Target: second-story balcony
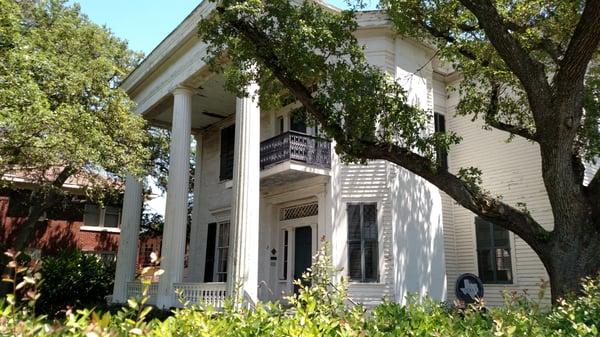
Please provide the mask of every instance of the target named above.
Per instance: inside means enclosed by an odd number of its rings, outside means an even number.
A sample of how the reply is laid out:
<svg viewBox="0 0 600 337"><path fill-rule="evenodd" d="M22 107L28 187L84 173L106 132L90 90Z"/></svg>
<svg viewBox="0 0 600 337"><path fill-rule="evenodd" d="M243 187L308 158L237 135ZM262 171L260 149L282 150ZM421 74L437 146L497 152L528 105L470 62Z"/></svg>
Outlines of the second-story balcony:
<svg viewBox="0 0 600 337"><path fill-rule="evenodd" d="M263 180L263 184L279 184L293 181L320 175L328 175L331 164L331 142L325 139L292 131L288 131L260 143L260 157L261 177Z"/></svg>

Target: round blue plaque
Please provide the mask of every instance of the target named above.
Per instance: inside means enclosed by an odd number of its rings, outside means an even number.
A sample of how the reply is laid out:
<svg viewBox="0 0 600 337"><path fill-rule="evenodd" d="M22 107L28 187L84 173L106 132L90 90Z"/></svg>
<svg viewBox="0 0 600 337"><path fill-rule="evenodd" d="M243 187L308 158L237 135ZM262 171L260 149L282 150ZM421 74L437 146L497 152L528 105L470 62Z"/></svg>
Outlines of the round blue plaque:
<svg viewBox="0 0 600 337"><path fill-rule="evenodd" d="M476 275L467 273L460 275L457 279L456 284L455 291L457 298L467 303L472 303L479 299L483 298L484 294L484 289L482 281Z"/></svg>

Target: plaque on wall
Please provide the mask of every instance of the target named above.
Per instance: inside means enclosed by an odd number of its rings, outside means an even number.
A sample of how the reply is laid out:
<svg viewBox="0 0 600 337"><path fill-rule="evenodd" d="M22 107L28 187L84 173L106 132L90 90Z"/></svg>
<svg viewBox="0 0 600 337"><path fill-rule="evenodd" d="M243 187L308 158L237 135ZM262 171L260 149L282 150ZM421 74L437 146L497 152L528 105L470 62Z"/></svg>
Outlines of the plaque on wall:
<svg viewBox="0 0 600 337"><path fill-rule="evenodd" d="M467 273L460 275L457 279L456 284L455 291L457 298L467 303L474 303L478 299L483 298L484 294L484 287L482 281L476 275Z"/></svg>

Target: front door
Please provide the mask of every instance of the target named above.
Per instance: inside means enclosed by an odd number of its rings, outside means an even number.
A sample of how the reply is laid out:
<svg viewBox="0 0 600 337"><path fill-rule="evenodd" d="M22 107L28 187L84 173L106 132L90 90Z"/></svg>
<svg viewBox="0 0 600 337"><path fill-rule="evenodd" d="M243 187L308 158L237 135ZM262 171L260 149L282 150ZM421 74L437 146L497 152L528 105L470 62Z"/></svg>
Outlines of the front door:
<svg viewBox="0 0 600 337"><path fill-rule="evenodd" d="M295 243L294 254L294 272L293 279L296 280L301 278L303 273L311 266L312 246L312 230L310 226L306 226L302 227L297 227L295 230L295 235L294 239ZM298 285L294 285L294 293L297 293L299 289Z"/></svg>

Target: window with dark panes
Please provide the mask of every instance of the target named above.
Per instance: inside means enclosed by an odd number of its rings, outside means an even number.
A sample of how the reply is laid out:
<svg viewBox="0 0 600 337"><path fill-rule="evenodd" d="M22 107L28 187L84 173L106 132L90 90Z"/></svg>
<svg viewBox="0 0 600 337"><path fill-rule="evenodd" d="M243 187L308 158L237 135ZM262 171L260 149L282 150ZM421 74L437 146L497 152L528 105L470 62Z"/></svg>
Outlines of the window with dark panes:
<svg viewBox="0 0 600 337"><path fill-rule="evenodd" d="M350 281L361 282L378 282L378 263L379 265L377 210L377 203L359 203L357 204L347 204L348 231L348 274Z"/></svg>
<svg viewBox="0 0 600 337"><path fill-rule="evenodd" d="M217 238L216 253L216 282L226 282L227 278L228 249L229 247L229 222L222 222L218 224Z"/></svg>
<svg viewBox="0 0 600 337"><path fill-rule="evenodd" d="M436 153L437 163L441 169L448 170L448 155L446 149L437 149ZM445 115L438 113L434 113L434 120L435 132L444 133L446 132L446 128Z"/></svg>
<svg viewBox="0 0 600 337"><path fill-rule="evenodd" d="M227 278L228 251L229 245L229 221L217 223L211 223L208 225L207 246L205 266L204 282L226 282Z"/></svg>
<svg viewBox="0 0 600 337"><path fill-rule="evenodd" d="M510 245L509 231L477 217L475 220L478 264L479 276L483 283L513 283L511 252Z"/></svg>
<svg viewBox="0 0 600 337"><path fill-rule="evenodd" d="M305 118L303 114L296 113L292 113L290 119L290 130L293 131L306 134L307 132L307 124Z"/></svg>
<svg viewBox="0 0 600 337"><path fill-rule="evenodd" d="M222 129L221 133L220 174L220 180L228 180L232 179L233 175L234 149L235 129L235 124L230 126Z"/></svg>

